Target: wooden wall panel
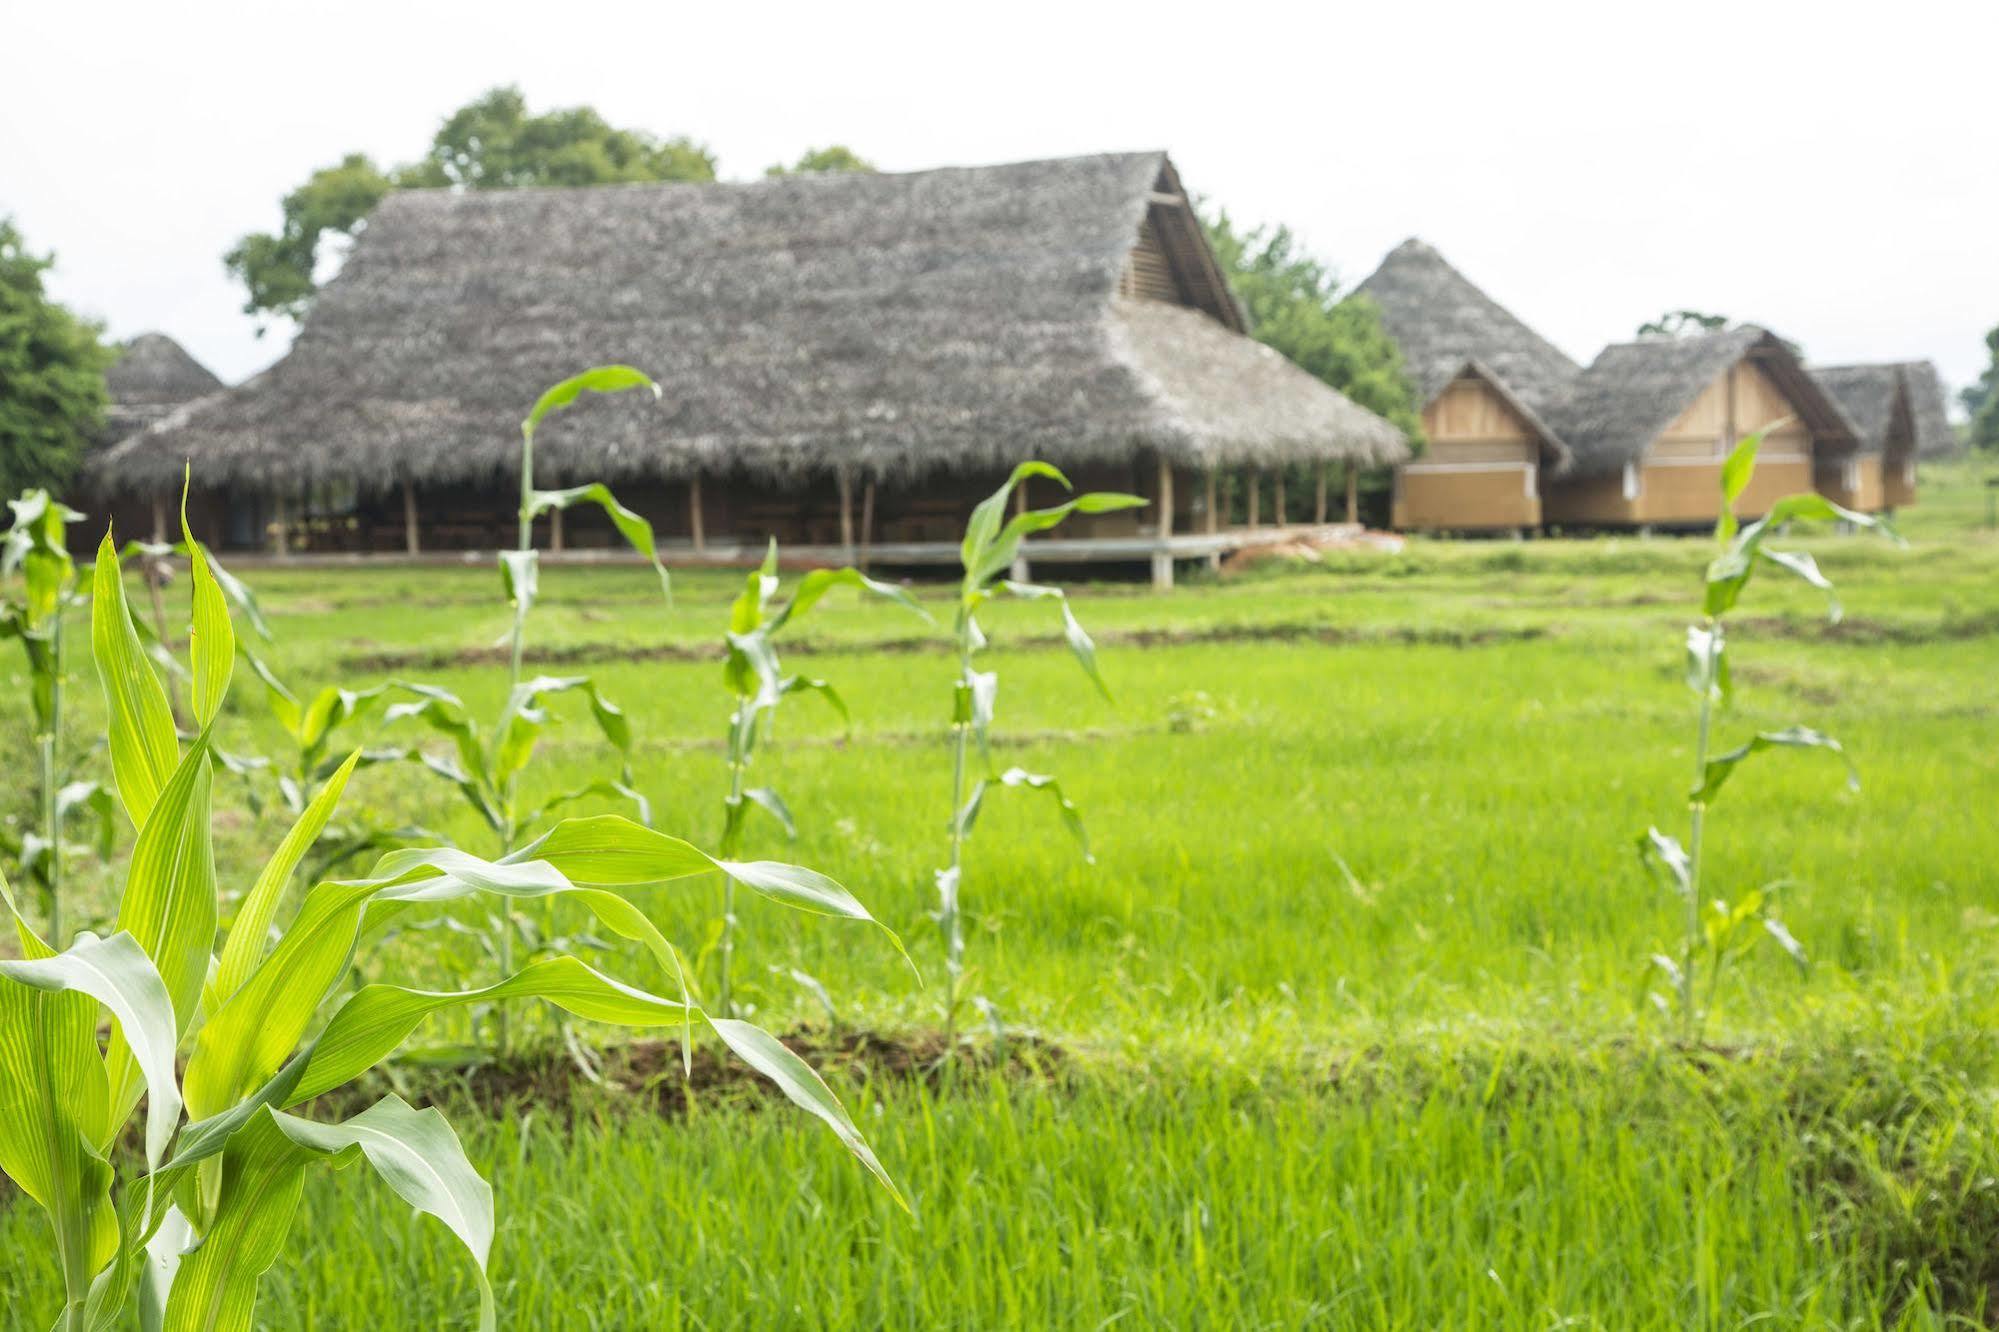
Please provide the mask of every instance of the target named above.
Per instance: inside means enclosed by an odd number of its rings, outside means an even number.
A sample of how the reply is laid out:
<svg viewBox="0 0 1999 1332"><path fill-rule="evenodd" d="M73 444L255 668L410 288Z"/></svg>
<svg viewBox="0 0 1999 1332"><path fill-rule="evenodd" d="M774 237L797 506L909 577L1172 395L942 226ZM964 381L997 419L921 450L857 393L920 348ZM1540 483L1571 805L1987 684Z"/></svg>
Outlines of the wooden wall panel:
<svg viewBox="0 0 1999 1332"><path fill-rule="evenodd" d="M1635 520L1645 524L1678 525L1706 524L1716 520L1720 511L1720 461L1709 464L1649 463L1640 472L1640 493L1634 506ZM1802 459L1761 460L1737 507L1739 517L1760 516L1776 498L1812 488L1812 465Z"/></svg>
<svg viewBox="0 0 1999 1332"><path fill-rule="evenodd" d="M1530 447L1521 456L1531 459L1536 436L1528 423L1481 379L1461 378L1446 386L1423 412L1422 420L1425 433L1433 446L1450 441L1518 441Z"/></svg>
<svg viewBox="0 0 1999 1332"><path fill-rule="evenodd" d="M1738 438L1791 418L1785 425L1767 432L1766 439L1804 437L1806 433L1797 419L1797 411L1774 381L1756 364L1745 360L1716 378L1682 414L1660 434L1658 443L1669 441L1707 442L1725 453ZM1734 405L1731 413L1729 399L1731 374L1733 378Z"/></svg>
<svg viewBox="0 0 1999 1332"><path fill-rule="evenodd" d="M1406 466L1397 473L1393 526L1406 529L1489 530L1539 526L1542 506L1532 484L1529 465L1473 471L1426 471Z"/></svg>
<svg viewBox="0 0 1999 1332"><path fill-rule="evenodd" d="M1915 503L1917 498L1916 465L1914 458L1907 455L1890 454L1883 460L1881 489L1883 508L1898 509Z"/></svg>

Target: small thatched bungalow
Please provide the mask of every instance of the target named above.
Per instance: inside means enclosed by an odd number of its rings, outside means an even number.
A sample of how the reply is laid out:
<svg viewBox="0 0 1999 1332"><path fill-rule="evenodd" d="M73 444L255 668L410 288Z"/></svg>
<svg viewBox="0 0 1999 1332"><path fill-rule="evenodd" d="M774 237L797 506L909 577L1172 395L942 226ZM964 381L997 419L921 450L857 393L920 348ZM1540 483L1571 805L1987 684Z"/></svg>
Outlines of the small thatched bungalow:
<svg viewBox="0 0 1999 1332"><path fill-rule="evenodd" d="M1581 370L1573 361L1474 285L1429 245L1414 237L1397 247L1355 291L1376 304L1385 330L1397 341L1416 387L1428 448L1423 456L1396 468L1392 519L1397 527L1454 530L1526 529L1542 521L1542 478L1566 464L1569 450L1547 423L1547 414Z"/></svg>
<svg viewBox="0 0 1999 1332"><path fill-rule="evenodd" d="M1720 466L1742 436L1761 431L1763 436L1753 480L1736 505L1740 514L1753 517L1782 495L1813 489L1816 456L1852 448L1857 434L1838 405L1780 338L1752 325L1699 336L1649 339L1607 347L1577 379L1551 413L1552 423L1572 451L1572 462L1547 490L1543 514L1549 524L1694 526L1712 523L1718 515Z"/></svg>
<svg viewBox="0 0 1999 1332"><path fill-rule="evenodd" d="M224 389L222 382L169 335L150 331L135 337L120 346L118 358L105 373L109 406L99 438L106 444L116 443L158 421L177 408Z"/></svg>
<svg viewBox="0 0 1999 1332"><path fill-rule="evenodd" d="M1704 526L1718 516L1720 464L1742 435L1763 431L1758 470L1738 509L1752 515L1783 494L1816 488L1850 507L1868 509L1908 502L1913 496L1913 456L1950 447L1941 386L1928 364L1805 370L1789 345L1754 325L1686 338L1654 338L1608 347L1585 370L1480 290L1422 241L1412 239L1397 247L1357 290L1377 303L1385 330L1398 341L1422 401L1429 452L1396 469L1396 525L1431 530L1521 530L1545 524L1584 526Z"/></svg>
<svg viewBox="0 0 1999 1332"><path fill-rule="evenodd" d="M737 183L392 194L377 210L339 276L322 291L290 354L245 386L187 409L116 449L99 471L105 486L153 497L177 487L183 456L217 497L206 520L221 544L366 551L496 548L513 536L519 417L543 387L595 362L626 361L657 377L665 394L588 400L547 423L538 439L538 480L551 485L605 479L684 556L739 558L774 536L786 544L912 563L948 560L969 507L1016 461L1039 456L1067 469L1079 485L1145 494L1152 507L1080 520L1063 532L1171 576L1171 561L1226 549L1213 498L1216 470L1330 461L1393 462L1407 455L1400 432L1245 335L1245 323L1169 159L1155 152L901 174L803 176ZM609 527L573 511L552 539L571 548L615 544Z"/></svg>
<svg viewBox="0 0 1999 1332"><path fill-rule="evenodd" d="M1845 507L1867 512L1896 509L1916 502L1918 459L1949 454L1957 445L1949 423L1944 388L1932 363L1916 362L1813 367L1811 373L1839 404L1857 432L1855 447L1842 451L1821 450L1816 460L1816 487Z"/></svg>

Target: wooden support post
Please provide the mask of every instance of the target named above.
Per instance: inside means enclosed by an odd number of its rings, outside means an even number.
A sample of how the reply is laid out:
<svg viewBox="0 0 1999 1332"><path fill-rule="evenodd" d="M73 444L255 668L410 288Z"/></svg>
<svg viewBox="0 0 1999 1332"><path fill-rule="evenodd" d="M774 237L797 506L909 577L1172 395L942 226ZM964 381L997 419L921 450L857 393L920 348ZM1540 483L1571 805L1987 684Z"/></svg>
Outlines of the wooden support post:
<svg viewBox="0 0 1999 1332"><path fill-rule="evenodd" d="M1280 467L1273 475L1273 507L1274 525L1282 529L1286 524L1286 479L1285 470Z"/></svg>
<svg viewBox="0 0 1999 1332"><path fill-rule="evenodd" d="M851 563L856 559L856 544L852 497L852 477L848 469L843 466L835 469L839 503L839 522L841 542L846 559Z"/></svg>
<svg viewBox="0 0 1999 1332"><path fill-rule="evenodd" d="M876 498L876 482L871 477L864 486L860 529L860 546L858 554L858 565L863 571L868 568L871 556Z"/></svg>
<svg viewBox="0 0 1999 1332"><path fill-rule="evenodd" d="M418 510L413 482L405 476L402 482L402 494L404 529L406 553L411 556L420 554L420 540L418 520Z"/></svg>
<svg viewBox="0 0 1999 1332"><path fill-rule="evenodd" d="M168 540L167 500L162 496L155 496L152 502L152 541L156 544L166 544Z"/></svg>
<svg viewBox="0 0 1999 1332"><path fill-rule="evenodd" d="M690 535L692 548L697 554L705 552L705 540L701 478L699 472L691 475L688 482Z"/></svg>
<svg viewBox="0 0 1999 1332"><path fill-rule="evenodd" d="M1260 484L1260 474L1258 469L1250 467L1245 474L1247 491L1247 503L1246 526L1253 529L1259 525Z"/></svg>
<svg viewBox="0 0 1999 1332"><path fill-rule="evenodd" d="M1173 558L1168 543L1173 534L1174 500L1172 464L1163 455L1158 462L1157 504L1158 508L1157 533L1160 543L1152 558L1152 585L1157 590L1171 590L1174 582Z"/></svg>
<svg viewBox="0 0 1999 1332"><path fill-rule="evenodd" d="M287 507L285 497L281 491L275 495L275 521L272 526L272 543L274 554L279 558L287 558L289 554L287 523Z"/></svg>
<svg viewBox="0 0 1999 1332"><path fill-rule="evenodd" d="M1350 525L1358 525L1357 480L1357 463L1350 459L1345 466L1345 522Z"/></svg>
<svg viewBox="0 0 1999 1332"><path fill-rule="evenodd" d="M1215 535L1221 531L1221 517L1218 494L1218 469L1210 467L1205 475L1205 527L1208 534ZM1217 548L1206 557L1209 570L1219 573L1223 554Z"/></svg>
<svg viewBox="0 0 1999 1332"><path fill-rule="evenodd" d="M1322 461L1317 465L1315 473L1314 504L1314 520L1315 525L1324 526L1327 520L1327 480L1328 464Z"/></svg>
<svg viewBox="0 0 1999 1332"><path fill-rule="evenodd" d="M550 530L550 548L552 552L559 553L565 549L564 518L564 510L558 507L550 510L551 525Z"/></svg>

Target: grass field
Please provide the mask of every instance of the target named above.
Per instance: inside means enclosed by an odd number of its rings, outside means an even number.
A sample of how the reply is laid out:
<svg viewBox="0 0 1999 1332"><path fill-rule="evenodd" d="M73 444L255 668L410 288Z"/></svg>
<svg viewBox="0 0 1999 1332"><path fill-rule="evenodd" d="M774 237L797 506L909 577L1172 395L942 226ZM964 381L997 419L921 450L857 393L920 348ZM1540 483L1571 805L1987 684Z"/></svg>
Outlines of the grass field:
<svg viewBox="0 0 1999 1332"><path fill-rule="evenodd" d="M451 1113L499 1195L495 1282L510 1327L1925 1327L1999 1322L1999 700L1999 537L1983 529L1982 476L1932 468L1904 548L1829 534L1810 541L1848 607L1836 629L1803 585L1759 580L1731 641L1738 695L1720 739L1803 720L1840 736L1864 775L1857 795L1825 756L1773 754L1742 773L1711 818L1710 885L1723 894L1782 879L1781 915L1815 960L1808 979L1767 948L1724 979L1704 1050L1685 1050L1640 997L1647 954L1673 946L1679 905L1643 877L1633 843L1649 823L1680 824L1693 725L1680 644L1706 547L1688 539L1442 544L1152 593L1112 584L1077 591L1116 701L1089 692L1042 605L1008 605L991 617L1004 761L1058 774L1088 820L1098 863L1086 866L1040 800L994 800L972 841L964 890L977 987L1041 1053L1003 1073L961 1064L928 1081L853 1062L832 1075L914 1207L907 1217L814 1125L744 1092L716 1090L664 1118L643 1097L581 1087L572 1103L457 1104ZM760 1019L779 1029L827 1025L825 1010L777 970L797 967L826 983L843 1028L907 1035L935 1029L943 963L928 912L948 807L948 641L894 607L839 599L792 645L790 663L838 684L854 710L850 728L804 698L759 764L800 819L796 843L758 824L749 851L830 871L908 941L928 989L868 930L750 905L742 941ZM711 843L719 830L725 698L714 653L735 576L684 574L668 614L643 570L551 568L530 636L551 671L589 671L631 715L657 825ZM268 657L296 688L408 678L448 685L489 716L505 687L498 577L485 568L346 571L246 568L277 630ZM319 1179L260 1305L260 1325L287 1330L471 1326L473 1286L454 1241L356 1171ZM446 784L402 764L360 773L348 809L497 849ZM56 1296L38 1212L0 1211L0 1328L43 1329ZM242 812L240 783L218 784L225 891L241 888L284 824ZM610 760L578 708L534 769L538 795L604 775ZM473 979L487 964L455 934L407 931L374 957ZM655 916L691 953L720 907L718 885L659 893ZM257 682L239 670L222 745L278 753ZM76 734L94 733L102 708L82 650L74 652ZM83 862L74 873L105 912L118 871ZM397 1076L454 1105L451 1080L407 1066ZM0 734L12 770L30 770L24 724ZM441 1024L422 1038L446 1045L471 1031ZM633 956L606 964L651 982Z"/></svg>

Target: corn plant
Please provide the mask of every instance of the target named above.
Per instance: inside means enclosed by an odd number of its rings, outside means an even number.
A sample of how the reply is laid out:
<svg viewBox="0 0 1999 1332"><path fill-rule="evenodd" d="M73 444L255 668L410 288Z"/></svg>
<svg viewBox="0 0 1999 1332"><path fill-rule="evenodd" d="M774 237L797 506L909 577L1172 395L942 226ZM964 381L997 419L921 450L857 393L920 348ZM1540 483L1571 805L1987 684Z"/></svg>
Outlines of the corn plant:
<svg viewBox="0 0 1999 1332"><path fill-rule="evenodd" d="M8 502L14 519L0 546L0 574L21 578L21 597L0 604L0 636L19 640L27 660L36 760L37 815L34 831L7 837L7 848L23 878L40 898L51 934L63 929L65 832L73 815L86 814L95 819L94 843L100 860L110 859L116 829L110 793L96 782L66 780L62 741L64 693L64 611L80 602L75 587L75 567L66 543L66 526L82 517L41 490L31 490Z"/></svg>
<svg viewBox="0 0 1999 1332"><path fill-rule="evenodd" d="M1053 777L1014 767L995 773L989 736L998 689L997 673L977 670L975 657L988 643L977 622L978 611L1000 591L1029 600L1053 599L1059 606L1065 639L1089 679L1107 700L1110 696L1099 671L1094 647L1060 588L1007 579L1027 535L1052 529L1072 513L1097 513L1142 506L1146 501L1131 495L1095 492L1082 494L1051 508L1020 511L1008 519L1005 511L1016 487L1033 477L1046 477L1071 490L1068 479L1055 467L1037 460L1020 463L1003 485L974 509L961 545L962 578L957 602L954 631L957 667L951 718L952 783L949 865L934 872L938 906L934 914L944 943L948 984L944 1010L947 1043L953 1042L966 984L961 898L963 849L990 788L1044 791L1054 802L1087 861L1094 862L1080 814ZM981 995L972 1002L996 1022L996 1010ZM982 774L974 780L971 767L975 745Z"/></svg>
<svg viewBox="0 0 1999 1332"><path fill-rule="evenodd" d="M476 897L567 901L646 949L667 979L678 975L678 954L628 894L719 871L775 899L810 911L872 919L834 880L791 864L728 862L616 815L565 821L519 851L492 862L452 848L405 848L383 857L366 878L316 883L281 926L284 886L340 796L355 757L338 766L249 889L217 952L219 894L211 841L212 733L233 673L233 627L211 571L192 542L191 714L198 732L183 750L162 684L150 667L126 604L116 550L107 534L93 574L92 644L107 707L107 736L118 799L138 831L113 934L50 940L35 932L0 879L0 905L11 918L24 958L0 963L0 1168L48 1214L65 1294L57 1329L93 1332L126 1325L136 1297L143 1326L174 1332L248 1332L260 1279L281 1254L309 1169L365 1161L414 1209L440 1218L474 1258L482 1329L497 1322L487 1263L494 1228L493 1197L440 1113L387 1096L345 1121L319 1122L296 1112L304 1102L344 1085L391 1054L426 1018L475 1004L538 998L580 1018L631 1027L709 1025L727 1047L823 1124L901 1201L900 1194L835 1096L805 1063L761 1029L637 987L567 956L541 959L478 989L451 993L379 981L343 989L359 945L399 919ZM144 1097L143 1167L114 1169L111 1149Z"/></svg>
<svg viewBox="0 0 1999 1332"><path fill-rule="evenodd" d="M609 795L631 802L643 823L650 823L650 807L634 786L630 767L631 733L627 717L586 676L523 678L526 620L538 594L538 555L532 543L533 521L542 514L582 504L598 505L630 545L650 560L668 600L671 586L648 521L620 504L600 482L562 490L539 490L534 483L535 431L548 416L572 404L585 392L616 393L640 388L659 396L658 384L630 366L595 367L544 391L523 422L517 547L499 555L503 584L512 610L509 691L500 715L484 739L461 701L447 690L420 684L400 685L416 699L387 706L384 721L417 718L452 741L456 757L419 756L427 767L453 784L494 831L503 853L514 851L537 821L560 804L592 795ZM618 778L594 781L527 811L518 800L518 780L551 718L545 700L566 693L582 693L597 727L622 756ZM517 925L512 912L502 912L493 923L491 949L502 972L512 971ZM510 1046L505 1009L497 1013L496 1042L502 1055Z"/></svg>
<svg viewBox="0 0 1999 1332"><path fill-rule="evenodd" d="M1895 535L1879 518L1846 509L1815 493L1795 494L1776 501L1762 518L1742 526L1733 510L1753 474L1761 436L1743 439L1723 464L1720 481L1724 504L1715 531L1718 552L1705 569L1702 619L1686 633L1686 683L1698 699L1693 778L1688 790L1688 828L1685 843L1655 827L1638 840L1641 858L1684 906L1684 923L1678 957L1655 953L1650 966L1669 983L1674 999L1652 992L1653 1001L1664 1011L1677 1010L1686 1040L1698 1040L1724 968L1763 938L1774 940L1801 969L1808 967L1806 951L1773 911L1778 884L1766 884L1731 901L1709 896L1703 876L1707 815L1713 801L1745 759L1776 748L1818 749L1844 761L1850 788L1858 790L1858 772L1837 739L1803 725L1759 732L1734 748L1717 753L1713 737L1718 711L1733 702L1733 685L1724 643L1725 623L1758 568L1767 564L1792 574L1826 594L1830 618L1836 623L1843 613L1833 588L1810 553L1775 549L1767 539L1793 521L1833 521ZM1697 975L1705 967L1706 999L1697 992Z"/></svg>
<svg viewBox="0 0 1999 1332"><path fill-rule="evenodd" d="M768 812L791 837L797 830L789 808L773 786L748 787L747 778L760 739L774 726L777 707L785 696L803 690L817 692L846 721L849 713L840 694L825 680L783 673L777 654L776 638L786 627L797 622L833 588L849 585L895 601L929 622L929 615L904 588L869 578L852 567L812 570L802 577L788 602L773 612L772 605L780 589L777 542L771 540L762 566L747 576L746 585L732 605L727 633L723 680L733 702L725 743L730 786L725 797L720 853L726 859L740 853L748 810L753 806ZM716 931L717 1009L724 1016L734 1016L733 965L737 924L734 882L725 878L723 912Z"/></svg>

